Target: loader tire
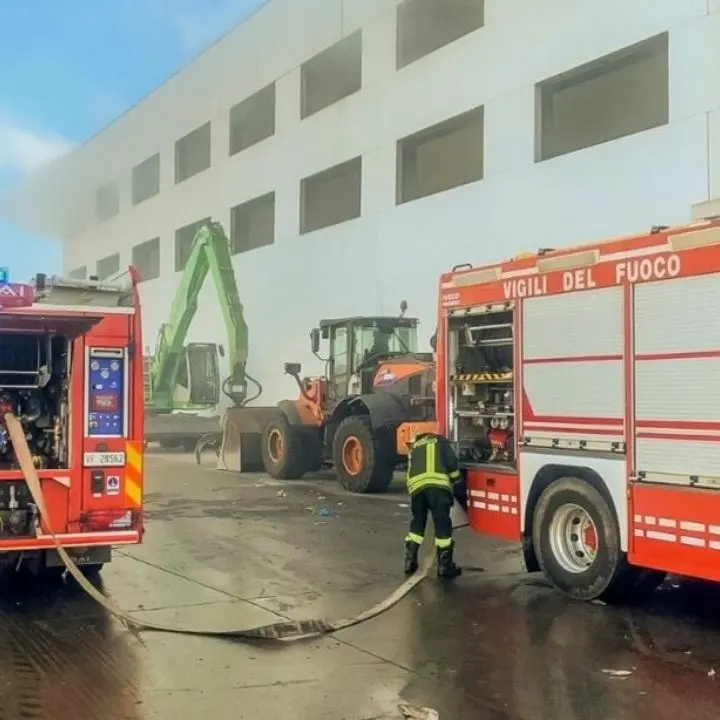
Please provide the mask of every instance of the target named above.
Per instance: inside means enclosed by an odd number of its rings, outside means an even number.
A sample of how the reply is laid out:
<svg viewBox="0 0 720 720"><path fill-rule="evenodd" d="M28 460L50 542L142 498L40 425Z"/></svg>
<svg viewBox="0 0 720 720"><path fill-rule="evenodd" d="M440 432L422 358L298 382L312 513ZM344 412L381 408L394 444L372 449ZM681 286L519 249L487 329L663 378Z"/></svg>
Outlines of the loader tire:
<svg viewBox="0 0 720 720"><path fill-rule="evenodd" d="M283 414L269 421L263 432L261 444L262 461L265 471L274 478L281 479L298 479L306 472L307 464L303 446L301 429L294 427Z"/></svg>
<svg viewBox="0 0 720 720"><path fill-rule="evenodd" d="M395 448L388 437L373 431L368 418L363 416L351 416L341 422L334 436L332 457L335 471L342 485L349 491L355 493L377 493L386 491L392 482L396 461Z"/></svg>

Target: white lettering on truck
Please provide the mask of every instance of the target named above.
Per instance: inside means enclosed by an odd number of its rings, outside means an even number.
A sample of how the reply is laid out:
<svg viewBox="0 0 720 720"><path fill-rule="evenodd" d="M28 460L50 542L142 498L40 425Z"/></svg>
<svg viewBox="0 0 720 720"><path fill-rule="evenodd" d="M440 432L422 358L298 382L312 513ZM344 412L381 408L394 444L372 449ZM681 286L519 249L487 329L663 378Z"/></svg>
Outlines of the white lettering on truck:
<svg viewBox="0 0 720 720"><path fill-rule="evenodd" d="M619 261L615 266L614 284L645 282L678 277L682 271L680 255L676 254L669 254ZM503 295L506 300L526 298L548 294L548 275L535 275L503 281ZM597 282L593 274L593 268L582 268L561 272L561 292L568 292L597 288ZM442 296L443 307L460 306L460 293L447 293ZM598 271L600 275L604 276L603 272Z"/></svg>
<svg viewBox="0 0 720 720"><path fill-rule="evenodd" d="M506 281L503 282L503 290L505 299L524 298L547 294L547 276L533 276L535 277L524 278Z"/></svg>
<svg viewBox="0 0 720 720"><path fill-rule="evenodd" d="M449 307L456 306L460 304L460 292L455 292L453 293L446 293L442 295L442 303L443 307Z"/></svg>
<svg viewBox="0 0 720 720"><path fill-rule="evenodd" d="M564 272L562 280L563 291L568 292L576 290L591 289L596 287L596 283L593 277L592 269L580 269Z"/></svg>
<svg viewBox="0 0 720 720"><path fill-rule="evenodd" d="M677 277L681 271L681 259L676 253L666 256L661 255L654 257L650 257L619 262L616 266L615 279L616 283L620 284L626 280L631 283Z"/></svg>

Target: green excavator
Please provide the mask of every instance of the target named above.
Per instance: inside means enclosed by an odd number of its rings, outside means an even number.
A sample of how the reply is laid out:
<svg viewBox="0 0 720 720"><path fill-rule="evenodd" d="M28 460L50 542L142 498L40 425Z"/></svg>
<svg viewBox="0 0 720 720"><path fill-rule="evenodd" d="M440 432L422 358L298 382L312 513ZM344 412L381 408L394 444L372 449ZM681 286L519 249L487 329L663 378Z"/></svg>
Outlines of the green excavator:
<svg viewBox="0 0 720 720"><path fill-rule="evenodd" d="M196 457L206 446L218 446L222 436L221 395L225 396L229 408L245 408L241 416L246 426L243 433L244 456L243 469L260 462L260 435L274 408L246 407L262 395L262 385L247 373L248 331L233 269L228 238L219 222L209 222L198 229L170 310L168 321L159 328L154 354L145 357L145 442L158 442L164 447L183 447L196 450ZM224 380L220 379L220 358L226 355L225 346L213 343L186 343L187 334L198 308L198 297L209 274L214 285L227 335L227 352L230 375Z"/></svg>

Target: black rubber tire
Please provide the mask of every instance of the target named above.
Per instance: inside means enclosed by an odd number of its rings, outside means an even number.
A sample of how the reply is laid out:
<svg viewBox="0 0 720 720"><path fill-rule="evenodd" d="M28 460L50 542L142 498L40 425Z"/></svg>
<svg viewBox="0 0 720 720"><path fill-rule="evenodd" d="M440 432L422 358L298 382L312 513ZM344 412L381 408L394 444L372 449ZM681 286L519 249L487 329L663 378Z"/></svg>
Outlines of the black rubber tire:
<svg viewBox="0 0 720 720"><path fill-rule="evenodd" d="M332 455L335 471L342 485L350 492L361 494L385 492L391 484L396 464L396 454L394 445L386 437L374 432L367 416L350 416L340 423L334 436ZM356 474L349 473L343 462L343 448L347 440L354 436L362 445L363 461L361 470Z"/></svg>
<svg viewBox="0 0 720 720"><path fill-rule="evenodd" d="M541 569L553 585L564 594L575 599L587 601L611 596L614 588L623 582L627 567L621 547L618 525L612 510L603 496L591 485L577 478L567 477L552 482L543 492L535 509L533 525L533 543ZM549 537L549 530L553 519L558 510L571 503L581 507L590 515L597 531L597 548L594 562L583 573L572 573L564 569L552 552Z"/></svg>
<svg viewBox="0 0 720 720"><path fill-rule="evenodd" d="M63 581L63 577L66 570L64 566L54 566L50 567L44 566L40 570L38 576L41 582L46 583L49 585L54 585L59 584Z"/></svg>
<svg viewBox="0 0 720 720"><path fill-rule="evenodd" d="M317 427L308 427L298 428L299 436L299 441L302 446L304 467L304 473L311 473L316 472L321 468L323 461L323 447L321 434Z"/></svg>
<svg viewBox="0 0 720 720"><path fill-rule="evenodd" d="M541 569L557 589L572 598L585 601L599 599L610 604L640 604L646 601L665 579L666 573L629 565L625 554L621 549L619 528L611 508L601 493L591 485L579 479L567 477L554 481L542 494L535 509L533 525L533 548ZM554 558L549 545L548 532L553 515L562 505L570 502L584 508L591 516L598 531L598 548L595 561L585 573L575 574L565 571Z"/></svg>
<svg viewBox="0 0 720 720"><path fill-rule="evenodd" d="M88 564L79 566L80 571L86 578L91 579L98 577L102 571L105 563L95 563L93 564Z"/></svg>
<svg viewBox="0 0 720 720"><path fill-rule="evenodd" d="M261 447L262 460L265 471L275 479L299 479L306 471L307 466L306 457L302 442L302 435L300 429L293 427L284 415L280 415L268 422L262 434ZM270 451L271 436L276 432L280 433L283 445L283 450L281 456L275 459Z"/></svg>

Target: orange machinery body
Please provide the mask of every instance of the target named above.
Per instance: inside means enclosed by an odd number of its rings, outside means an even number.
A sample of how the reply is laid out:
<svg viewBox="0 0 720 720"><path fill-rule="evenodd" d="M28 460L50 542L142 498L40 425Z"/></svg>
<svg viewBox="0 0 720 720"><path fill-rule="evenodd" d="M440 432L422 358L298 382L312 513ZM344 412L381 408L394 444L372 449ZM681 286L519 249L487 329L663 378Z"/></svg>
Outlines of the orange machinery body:
<svg viewBox="0 0 720 720"><path fill-rule="evenodd" d="M413 378L433 372L434 365L425 361L405 358L385 360L379 364L373 377L373 393L384 392L411 395L409 383ZM303 425L321 427L327 422L336 405L329 396L328 381L326 377L303 378L304 393L293 402ZM419 432L435 431L438 423L434 420L414 420L401 424L397 430L396 448L398 455L406 455L408 451L408 444ZM421 409L418 414L434 416L434 397L415 398L411 401L419 407L430 407L430 411L423 413Z"/></svg>
<svg viewBox="0 0 720 720"><path fill-rule="evenodd" d="M44 301L13 308L0 307L0 342L11 342L14 334L60 335L67 338L69 355L67 379L67 462L54 469L40 467L38 471L50 518L38 518L31 532L22 535L0 534L0 553L6 557L21 553L25 556L54 547L49 524L64 547L80 549L141 543L143 532L143 389L141 316L136 286L137 274L131 270L133 284L124 306L91 303L104 293L75 286L69 291L65 289L51 290ZM20 470L5 466L0 471L0 488L23 482ZM65 300L77 296L83 297L78 305L68 304ZM25 294L35 292L32 287L25 285ZM100 381L104 376L110 378L104 387Z"/></svg>
<svg viewBox="0 0 720 720"><path fill-rule="evenodd" d="M543 489L561 474L596 478L613 504L622 547L631 565L720 582L720 221L673 228L657 228L649 233L579 247L543 252L488 266L464 266L440 277L436 402L439 432L457 441L461 423L453 403L455 387L465 379L456 373L452 344L461 327L493 311L509 313L513 342L508 376L513 386L514 432L507 435L513 460L508 463L465 462L469 524L478 532L531 545L533 513Z"/></svg>

